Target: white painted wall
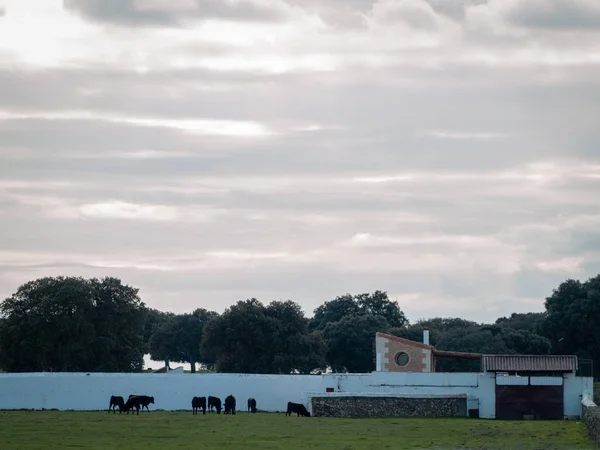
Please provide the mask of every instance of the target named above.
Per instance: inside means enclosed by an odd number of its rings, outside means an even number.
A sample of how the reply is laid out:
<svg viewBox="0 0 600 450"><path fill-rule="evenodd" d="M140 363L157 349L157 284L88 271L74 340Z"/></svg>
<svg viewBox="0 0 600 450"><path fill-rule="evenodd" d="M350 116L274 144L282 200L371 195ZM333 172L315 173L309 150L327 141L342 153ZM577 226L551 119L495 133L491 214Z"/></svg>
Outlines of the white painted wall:
<svg viewBox="0 0 600 450"><path fill-rule="evenodd" d="M491 419L495 418L495 383L496 379L494 374L484 373L478 379L480 392L479 413L481 418L486 418Z"/></svg>
<svg viewBox="0 0 600 450"><path fill-rule="evenodd" d="M288 401L303 403L310 409L309 395L325 393L328 388L333 388L334 392L427 395L466 394L471 403L478 398L481 418L495 418L495 378L491 373L404 373L374 372L370 374L279 375L231 374L155 374L53 373L0 374L0 409L21 409L100 410L108 408L110 395L119 395L125 398L130 394L153 395L156 402L151 408L169 410L191 410L191 397L213 395L223 399L230 394L236 396L238 409L246 411L246 400L250 397L256 398L258 410L275 411L284 411ZM578 378L570 375L565 378L565 415L581 415L581 400L584 395L592 396L593 388L592 378Z"/></svg>
<svg viewBox="0 0 600 450"><path fill-rule="evenodd" d="M382 371L386 370L385 367L386 364L389 364L389 358L386 356L388 352L387 345L388 339L378 335L376 335L376 371Z"/></svg>
<svg viewBox="0 0 600 450"><path fill-rule="evenodd" d="M530 377L526 376L496 376L496 385L521 386L528 386L530 381ZM562 385L562 377L560 380Z"/></svg>
<svg viewBox="0 0 600 450"><path fill-rule="evenodd" d="M43 373L39 374L0 374L0 409L52 409L93 410L108 409L110 395L120 395L126 399L130 394L150 395L155 397L155 404L149 408L169 410L191 409L191 399L195 396L204 396L213 395L223 399L230 394L236 397L238 409L246 410L246 402L249 397L257 399L257 409L272 411L285 411L288 401L299 402L306 402L308 391L321 391L322 376L273 375L218 374L128 374Z"/></svg>
<svg viewBox="0 0 600 450"><path fill-rule="evenodd" d="M475 387L479 386L479 378L482 376L490 376L490 374L478 373L451 373L437 372L431 373L409 372L373 372L367 380L373 385L393 386L448 387Z"/></svg>
<svg viewBox="0 0 600 450"><path fill-rule="evenodd" d="M587 397L593 398L593 377L577 377L573 374L567 374L564 379L564 412L566 417L573 416L582 416L582 400Z"/></svg>

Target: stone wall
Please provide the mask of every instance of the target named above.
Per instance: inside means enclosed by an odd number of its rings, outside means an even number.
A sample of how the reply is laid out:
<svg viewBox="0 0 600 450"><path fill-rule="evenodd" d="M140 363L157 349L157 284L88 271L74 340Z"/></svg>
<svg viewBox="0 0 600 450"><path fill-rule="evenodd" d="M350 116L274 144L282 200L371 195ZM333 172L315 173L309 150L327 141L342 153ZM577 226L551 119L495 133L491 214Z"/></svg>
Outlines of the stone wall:
<svg viewBox="0 0 600 450"><path fill-rule="evenodd" d="M430 395L426 396L383 394L378 395L360 394L336 394L329 395L313 395L311 399L313 416L330 417L467 417L467 396L463 394L451 395Z"/></svg>
<svg viewBox="0 0 600 450"><path fill-rule="evenodd" d="M587 429L589 433L600 447L600 409L590 398L586 397L582 401L583 416L582 417Z"/></svg>

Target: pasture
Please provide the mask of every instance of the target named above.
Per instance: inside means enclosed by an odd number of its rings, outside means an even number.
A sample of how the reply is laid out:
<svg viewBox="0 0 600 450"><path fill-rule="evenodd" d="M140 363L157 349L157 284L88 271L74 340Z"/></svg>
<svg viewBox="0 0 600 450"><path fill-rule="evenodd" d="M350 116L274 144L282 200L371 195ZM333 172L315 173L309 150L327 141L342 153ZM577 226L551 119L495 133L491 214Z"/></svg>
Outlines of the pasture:
<svg viewBox="0 0 600 450"><path fill-rule="evenodd" d="M285 417L283 413L268 413L248 414L242 411L234 416L210 414L193 416L191 412L168 412L156 411L130 416L101 412L15 411L0 411L0 449L52 449L56 448L149 450L170 448L183 449L301 449L458 449L574 449L595 448L594 442L588 438L584 424L578 421L523 421L515 422L469 419L420 419L398 418L374 419L348 419Z"/></svg>

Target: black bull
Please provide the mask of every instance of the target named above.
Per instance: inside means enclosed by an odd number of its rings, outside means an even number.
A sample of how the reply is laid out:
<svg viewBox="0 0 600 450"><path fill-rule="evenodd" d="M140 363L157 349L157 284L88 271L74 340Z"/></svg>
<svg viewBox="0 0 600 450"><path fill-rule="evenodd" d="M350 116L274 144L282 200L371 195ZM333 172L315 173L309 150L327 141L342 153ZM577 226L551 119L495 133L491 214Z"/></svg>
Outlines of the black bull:
<svg viewBox="0 0 600 450"><path fill-rule="evenodd" d="M230 395L226 397L224 404L224 413L226 414L230 414L235 415L236 413L236 402L235 398L231 395Z"/></svg>
<svg viewBox="0 0 600 450"><path fill-rule="evenodd" d="M290 402L288 402L287 407L286 416L290 415L291 417L292 413L297 413L298 416L310 417L310 414L304 405Z"/></svg>
<svg viewBox="0 0 600 450"><path fill-rule="evenodd" d="M119 396L111 396L110 401L108 413L109 411L109 414L112 408L114 414L115 412L116 414L116 407L118 407L121 414L123 410L125 405L125 403L123 397Z"/></svg>
<svg viewBox="0 0 600 450"><path fill-rule="evenodd" d="M154 404L154 396L138 395L130 395L124 407L124 411L126 411L129 415L129 411L135 409L139 416L139 410L145 407L149 413L149 410L148 406L150 403Z"/></svg>
<svg viewBox="0 0 600 450"><path fill-rule="evenodd" d="M192 402L192 404L193 414L197 414L197 413L201 408L204 416L206 413L206 405L207 405L206 401L206 397L193 397Z"/></svg>
<svg viewBox="0 0 600 450"><path fill-rule="evenodd" d="M222 405L221 402L220 398L209 396L208 399L208 406L209 412L212 412L213 408L215 408L217 412L217 414L220 414Z"/></svg>

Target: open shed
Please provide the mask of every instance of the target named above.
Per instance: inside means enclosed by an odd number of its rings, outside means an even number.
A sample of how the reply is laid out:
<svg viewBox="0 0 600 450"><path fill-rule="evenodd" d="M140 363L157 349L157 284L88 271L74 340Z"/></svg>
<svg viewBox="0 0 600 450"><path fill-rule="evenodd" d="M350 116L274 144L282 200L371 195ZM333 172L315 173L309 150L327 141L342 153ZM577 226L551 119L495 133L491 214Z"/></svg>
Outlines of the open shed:
<svg viewBox="0 0 600 450"><path fill-rule="evenodd" d="M495 372L495 386L496 418L513 420L526 418L533 419L563 419L565 415L564 399L565 395L564 382L565 375L570 373L574 375L578 366L577 356L549 355L482 355L482 372Z"/></svg>

